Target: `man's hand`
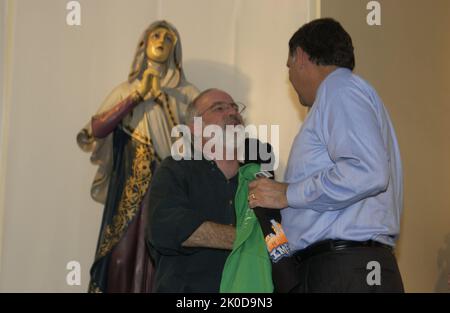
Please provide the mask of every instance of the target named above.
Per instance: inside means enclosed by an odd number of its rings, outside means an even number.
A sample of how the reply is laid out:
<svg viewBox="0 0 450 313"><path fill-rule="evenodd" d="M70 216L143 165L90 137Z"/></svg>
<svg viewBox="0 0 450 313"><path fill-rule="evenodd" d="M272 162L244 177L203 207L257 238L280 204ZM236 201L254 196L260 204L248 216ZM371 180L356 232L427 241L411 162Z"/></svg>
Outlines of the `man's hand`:
<svg viewBox="0 0 450 313"><path fill-rule="evenodd" d="M260 178L253 181L249 184L249 194L248 199L250 208L259 207L269 208L274 209L282 209L287 207L288 205L286 193L287 192L288 184L284 183L280 183L266 178Z"/></svg>

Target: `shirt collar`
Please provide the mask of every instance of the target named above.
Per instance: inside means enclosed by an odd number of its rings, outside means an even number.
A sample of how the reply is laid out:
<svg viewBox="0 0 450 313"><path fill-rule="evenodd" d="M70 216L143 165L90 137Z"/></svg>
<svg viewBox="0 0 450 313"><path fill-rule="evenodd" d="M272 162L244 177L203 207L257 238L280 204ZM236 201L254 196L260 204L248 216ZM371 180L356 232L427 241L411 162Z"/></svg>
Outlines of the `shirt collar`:
<svg viewBox="0 0 450 313"><path fill-rule="evenodd" d="M335 76L337 76L350 73L352 72L350 69L341 67L339 67L336 69L325 77L325 78L321 83L317 91L316 96L316 101L324 86L328 80Z"/></svg>

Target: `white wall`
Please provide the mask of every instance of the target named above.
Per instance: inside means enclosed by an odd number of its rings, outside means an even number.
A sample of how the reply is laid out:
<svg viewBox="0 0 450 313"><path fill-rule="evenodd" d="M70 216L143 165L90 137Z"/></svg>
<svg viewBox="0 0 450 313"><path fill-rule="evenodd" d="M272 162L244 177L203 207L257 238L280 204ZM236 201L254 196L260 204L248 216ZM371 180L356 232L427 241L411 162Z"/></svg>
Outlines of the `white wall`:
<svg viewBox="0 0 450 313"><path fill-rule="evenodd" d="M2 120L3 112L3 97L4 75L4 46L6 26L6 4L5 0L0 0L0 14L1 18L0 23L0 121ZM0 132L2 128L0 124ZM0 139L1 137L1 132L0 134Z"/></svg>
<svg viewBox="0 0 450 313"><path fill-rule="evenodd" d="M3 203L6 180L5 174L6 170L6 157L7 147L6 143L8 124L8 120L7 118L9 110L8 99L9 95L7 82L10 75L10 66L8 66L8 61L11 57L11 49L7 49L8 45L8 40L13 36L10 36L11 29L10 25L13 20L8 18L8 15L12 15L11 6L6 0L0 0L0 14L1 18L0 23L1 24L0 29L0 267L2 259L1 256L3 239L3 232L1 228L3 224L4 214L4 207Z"/></svg>
<svg viewBox="0 0 450 313"><path fill-rule="evenodd" d="M1 16L0 25L0 157L0 174L3 162L3 157L2 153L4 149L2 144L3 140L3 133L4 99L4 65L4 49L5 45L4 43L5 39L6 21L6 5L5 0L0 0L0 18ZM3 224L3 210L0 204L0 228ZM1 265L2 238L2 232L0 232L0 267ZM1 193L2 180L2 176L0 175L0 191ZM0 194L0 199L4 198Z"/></svg>
<svg viewBox="0 0 450 313"><path fill-rule="evenodd" d="M229 91L236 99L249 103L248 122L281 124L281 167L277 174L283 173L292 140L300 125L300 121L305 112L298 108L297 100L289 84L285 65L288 52L288 41L293 32L308 19L316 1L298 0L215 0L164 1L136 0L82 0L82 25L69 27L66 23L66 0L15 0L12 13L13 39L1 51L11 50L14 56L8 65L12 70L11 76L3 83L11 97L0 108L10 107L7 118L9 123L1 126L2 133L8 134L2 161L5 165L0 174L0 178L5 182L4 197L0 198L0 212L4 211L2 234L3 238L0 274L0 291L33 291L82 292L87 289L89 268L92 262L103 208L90 199L89 191L95 168L89 163L88 155L79 150L74 137L114 86L126 79L138 37L150 22L163 17L173 23L180 31L184 50L184 65L188 79L202 89L215 86ZM65 284L66 264L72 260L80 261L82 268L82 286L69 287ZM5 8L2 0L0 8Z"/></svg>

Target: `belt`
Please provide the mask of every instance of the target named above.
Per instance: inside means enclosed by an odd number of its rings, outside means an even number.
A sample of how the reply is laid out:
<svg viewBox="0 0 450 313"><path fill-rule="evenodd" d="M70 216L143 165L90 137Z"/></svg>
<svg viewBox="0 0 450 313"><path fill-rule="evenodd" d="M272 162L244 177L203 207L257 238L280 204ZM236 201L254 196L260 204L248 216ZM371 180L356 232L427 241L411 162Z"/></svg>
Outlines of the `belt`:
<svg viewBox="0 0 450 313"><path fill-rule="evenodd" d="M293 256L299 261L304 261L309 258L323 253L336 251L340 251L345 250L350 248L367 247L379 247L387 249L392 252L392 247L377 241L370 240L366 241L359 241L337 240L324 240L307 247L307 248L297 251Z"/></svg>

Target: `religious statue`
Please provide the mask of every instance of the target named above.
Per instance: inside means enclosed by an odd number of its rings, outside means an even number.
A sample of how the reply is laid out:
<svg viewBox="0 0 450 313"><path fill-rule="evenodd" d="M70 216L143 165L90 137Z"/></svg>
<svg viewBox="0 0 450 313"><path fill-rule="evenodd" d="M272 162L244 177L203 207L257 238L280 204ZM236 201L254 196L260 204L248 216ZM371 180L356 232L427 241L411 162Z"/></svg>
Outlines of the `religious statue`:
<svg viewBox="0 0 450 313"><path fill-rule="evenodd" d="M153 173L162 159L170 155L172 142L171 131L174 126L184 122L184 114L188 103L193 100L198 93L198 89L186 80L182 68L182 51L179 33L172 25L165 21L157 21L147 28L140 39L128 79L113 90L90 121L77 135L77 142L81 149L91 153L91 162L99 167L91 187L91 195L94 200L105 205L94 262L90 270L91 278L88 292L151 292L153 267L145 243L145 230L148 218L147 209L147 197Z"/></svg>

